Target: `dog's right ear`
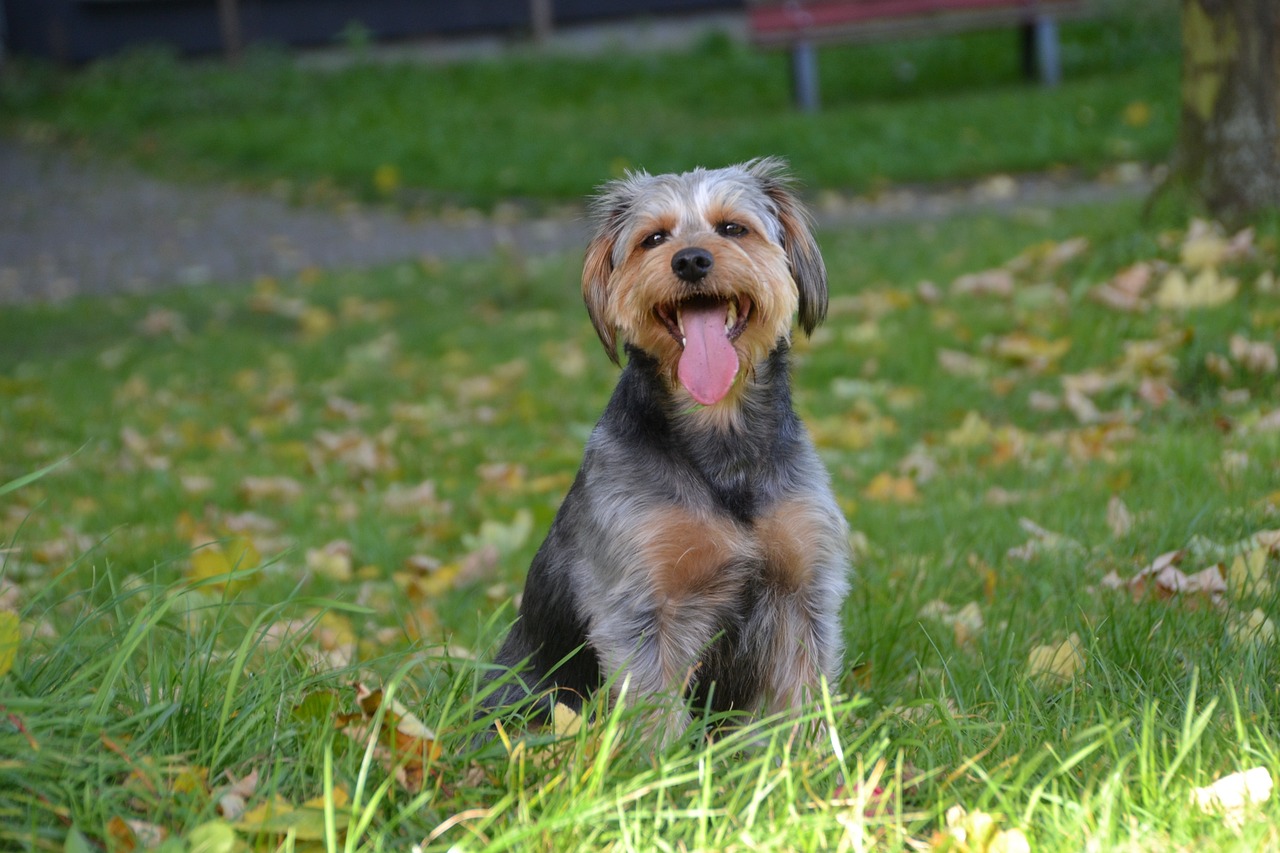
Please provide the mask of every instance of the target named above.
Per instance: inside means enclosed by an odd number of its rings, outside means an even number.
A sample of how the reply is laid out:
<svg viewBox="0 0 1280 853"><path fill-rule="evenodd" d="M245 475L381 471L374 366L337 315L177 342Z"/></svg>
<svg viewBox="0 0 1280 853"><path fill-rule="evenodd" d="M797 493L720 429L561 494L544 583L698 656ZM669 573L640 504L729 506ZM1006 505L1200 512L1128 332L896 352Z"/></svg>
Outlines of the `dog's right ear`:
<svg viewBox="0 0 1280 853"><path fill-rule="evenodd" d="M591 321L610 359L616 364L621 364L617 352L616 329L608 309L608 283L613 271L612 257L617 235L602 229L597 232L587 247L582 276L583 297Z"/></svg>
<svg viewBox="0 0 1280 853"><path fill-rule="evenodd" d="M627 178L606 184L590 206L595 224L595 233L586 250L582 278L583 297L592 323L611 361L620 364L617 348L617 325L609 308L609 282L614 270L614 255L623 230L624 223L631 210L635 192L634 184L644 176L640 174L628 174Z"/></svg>

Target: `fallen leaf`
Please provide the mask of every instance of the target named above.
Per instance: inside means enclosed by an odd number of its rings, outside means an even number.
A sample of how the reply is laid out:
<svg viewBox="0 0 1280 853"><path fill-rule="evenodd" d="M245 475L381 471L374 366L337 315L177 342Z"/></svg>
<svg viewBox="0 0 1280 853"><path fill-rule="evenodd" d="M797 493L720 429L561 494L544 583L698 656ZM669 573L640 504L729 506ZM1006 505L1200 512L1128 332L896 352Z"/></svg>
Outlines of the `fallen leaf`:
<svg viewBox="0 0 1280 853"><path fill-rule="evenodd" d="M237 779L229 772L225 774L230 781L229 785L219 791L216 797L219 811L222 817L228 820L236 820L244 813L247 803L256 792L259 776L258 768L256 768L244 777Z"/></svg>
<svg viewBox="0 0 1280 853"><path fill-rule="evenodd" d="M1008 269L995 268L989 270L963 275L954 280L951 285L952 295L1011 297L1014 291L1014 276Z"/></svg>
<svg viewBox="0 0 1280 853"><path fill-rule="evenodd" d="M1227 571L1227 585L1233 597L1238 598L1248 595L1264 596L1270 593L1272 586L1266 570L1269 552L1268 548L1260 547L1235 556Z"/></svg>
<svg viewBox="0 0 1280 853"><path fill-rule="evenodd" d="M241 481L237 491L240 497L248 503L256 503L262 501L273 501L288 504L300 499L304 493L304 488L297 480L283 476L246 476Z"/></svg>
<svg viewBox="0 0 1280 853"><path fill-rule="evenodd" d="M975 379L983 379L991 373L992 367L986 360L962 351L946 349L939 349L937 356L939 366L947 373L954 376Z"/></svg>
<svg viewBox="0 0 1280 853"><path fill-rule="evenodd" d="M1007 557L1027 561L1048 553L1062 553L1083 556L1088 554L1088 549L1078 541L1059 533L1044 528L1027 518L1019 518L1019 526L1032 537L1024 544L1008 550Z"/></svg>
<svg viewBox="0 0 1280 853"><path fill-rule="evenodd" d="M1184 549L1162 554L1128 581L1127 585L1135 602L1151 596L1159 600L1168 600L1177 596L1183 605L1194 608L1202 604L1220 606L1227 591L1227 586L1224 574L1225 568L1220 564L1216 564L1189 575L1177 568L1187 553Z"/></svg>
<svg viewBox="0 0 1280 853"><path fill-rule="evenodd" d="M1229 340L1229 350L1232 359L1236 361L1246 373L1258 375L1276 374L1279 360L1274 345L1268 342L1253 342L1236 333Z"/></svg>
<svg viewBox="0 0 1280 853"><path fill-rule="evenodd" d="M557 737L573 737L580 731L582 724L582 719L579 713L562 703L557 702L553 710L553 729Z"/></svg>
<svg viewBox="0 0 1280 853"><path fill-rule="evenodd" d="M914 480L908 477L895 476L889 472L881 472L871 480L863 491L864 497L869 500L878 502L901 503L914 503L921 499Z"/></svg>
<svg viewBox="0 0 1280 853"><path fill-rule="evenodd" d="M1198 270L1217 267L1223 263L1227 256L1229 244L1216 228L1202 220L1194 220L1180 249L1180 263L1189 269Z"/></svg>
<svg viewBox="0 0 1280 853"><path fill-rule="evenodd" d="M513 519L505 524L496 520L488 519L481 523L479 530L473 535L464 535L463 544L469 551L476 551L487 545L496 548L499 554L506 555L518 551L528 540L533 530L533 515L528 509L521 507L516 513Z"/></svg>
<svg viewBox="0 0 1280 853"><path fill-rule="evenodd" d="M1107 524L1115 538L1122 538L1128 535L1132 529L1134 521L1132 514L1123 500L1118 495L1113 495L1109 500L1106 513Z"/></svg>
<svg viewBox="0 0 1280 853"><path fill-rule="evenodd" d="M433 732L394 698L387 698L381 689L373 690L358 682L355 686L360 714L339 715L336 721L337 729L358 743L365 744L371 738L376 738L375 756L404 789L413 792L421 791L428 768L438 759L442 751ZM381 710L381 725L374 731L373 726Z"/></svg>
<svg viewBox="0 0 1280 853"><path fill-rule="evenodd" d="M1030 846L1024 834L1018 829L1001 830L998 826L1000 818L978 810L969 812L960 805L950 807L945 814L946 837L941 844L935 843L932 849L963 851L967 853L1030 853Z"/></svg>
<svg viewBox="0 0 1280 853"><path fill-rule="evenodd" d="M977 412L972 410L967 412L961 424L956 428L947 432L944 438L945 444L951 447L964 449L977 447L989 444L992 440L995 432L991 424Z"/></svg>
<svg viewBox="0 0 1280 853"><path fill-rule="evenodd" d="M1229 825L1238 828L1252 808L1268 801L1273 789L1273 780L1267 767L1257 767L1222 777L1208 786L1196 788L1191 792L1193 803L1206 813L1221 815Z"/></svg>
<svg viewBox="0 0 1280 853"><path fill-rule="evenodd" d="M321 576L339 581L350 581L353 573L353 560L351 543L346 540L335 540L318 549L307 549L305 560L307 569Z"/></svg>
<svg viewBox="0 0 1280 853"><path fill-rule="evenodd" d="M1085 657L1079 634L1074 632L1064 641L1057 644L1051 644L1034 647L1029 655L1028 670L1029 677L1045 680L1069 681L1083 669L1085 664Z"/></svg>
<svg viewBox="0 0 1280 853"><path fill-rule="evenodd" d="M198 583L218 579L213 588L223 588L233 584L242 584L252 579L248 572L261 564L261 557L252 539L244 534L234 534L224 539L212 540L207 532L197 531L192 538L193 550L189 559L189 568L186 574L187 578Z"/></svg>
<svg viewBox="0 0 1280 853"><path fill-rule="evenodd" d="M1060 360L1070 350L1071 342L1069 338L1051 340L1026 333L1018 331L994 339L987 344L989 351L997 357L1026 367L1033 372L1043 372Z"/></svg>
<svg viewBox="0 0 1280 853"><path fill-rule="evenodd" d="M187 833L185 840L187 853L238 853L249 848L240 841L233 826L226 820L214 820L200 824Z"/></svg>
<svg viewBox="0 0 1280 853"><path fill-rule="evenodd" d="M1155 297L1155 304L1162 309L1183 310L1216 307L1234 299L1239 289L1237 279L1221 277L1214 267L1205 267L1189 282L1181 270L1175 269L1168 273L1162 281Z"/></svg>
<svg viewBox="0 0 1280 853"><path fill-rule="evenodd" d="M1115 310L1134 312L1144 311L1148 306L1144 296L1153 276L1153 268L1149 262L1140 262L1122 270L1106 283L1093 289L1090 294L1092 298L1104 305Z"/></svg>
<svg viewBox="0 0 1280 853"><path fill-rule="evenodd" d="M1276 642L1276 627L1270 618L1260 608L1256 608L1246 615L1233 614L1227 625L1227 630L1229 638L1238 645L1245 646L1251 645L1257 647L1266 646Z"/></svg>

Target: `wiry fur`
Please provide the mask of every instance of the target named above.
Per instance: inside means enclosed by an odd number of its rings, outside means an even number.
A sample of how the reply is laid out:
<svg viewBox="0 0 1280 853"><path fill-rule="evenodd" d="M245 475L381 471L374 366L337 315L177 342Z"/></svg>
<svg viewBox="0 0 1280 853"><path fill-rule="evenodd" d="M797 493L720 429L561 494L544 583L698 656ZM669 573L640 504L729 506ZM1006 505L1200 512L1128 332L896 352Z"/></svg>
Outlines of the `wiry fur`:
<svg viewBox="0 0 1280 853"><path fill-rule="evenodd" d="M489 698L490 706L517 704L532 697L576 706L611 674L627 677L631 693L672 707L662 739L677 735L687 697L716 710L788 711L814 695L822 678L837 679L842 655L839 613L848 583L847 528L815 451L791 404L787 361L793 316L807 334L824 318L827 300L826 273L804 211L791 192L780 161L766 159L718 170L655 176L632 174L607 186L594 205L597 231L587 250L582 285L588 312L611 359L621 338L628 358L619 383L586 448L581 468L529 570L519 618L498 653L497 662L520 673ZM654 309L707 295L750 300L749 322L733 343L741 366L730 393L713 405L697 406L675 376L682 345ZM687 246L705 249L715 258L711 273L693 284L673 273L672 256ZM740 225L746 232L725 234L724 223ZM656 246L646 245L648 235L664 235Z"/></svg>

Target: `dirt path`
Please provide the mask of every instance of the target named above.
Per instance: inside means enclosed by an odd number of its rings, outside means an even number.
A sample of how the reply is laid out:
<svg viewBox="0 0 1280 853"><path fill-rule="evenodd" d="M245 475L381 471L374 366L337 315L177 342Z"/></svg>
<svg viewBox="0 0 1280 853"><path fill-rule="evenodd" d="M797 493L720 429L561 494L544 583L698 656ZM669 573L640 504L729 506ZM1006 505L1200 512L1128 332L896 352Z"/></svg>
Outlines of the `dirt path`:
<svg viewBox="0 0 1280 853"><path fill-rule="evenodd" d="M478 217L462 222L405 218L383 209L358 207L341 211L293 206L271 197L223 187L180 185L162 181L118 164L83 160L61 149L31 145L0 136L0 304L246 281L261 275L286 276L308 267L359 268L413 258L461 259L483 257L505 248L527 254L582 249L588 236L585 224L575 219L536 220L502 223ZM1006 176L952 189L896 190L871 199L819 194L815 202L821 227L844 228L894 221L936 219L977 211L1056 206L1133 197L1149 190L1150 180L1140 169L1103 183L1037 177L1014 180Z"/></svg>

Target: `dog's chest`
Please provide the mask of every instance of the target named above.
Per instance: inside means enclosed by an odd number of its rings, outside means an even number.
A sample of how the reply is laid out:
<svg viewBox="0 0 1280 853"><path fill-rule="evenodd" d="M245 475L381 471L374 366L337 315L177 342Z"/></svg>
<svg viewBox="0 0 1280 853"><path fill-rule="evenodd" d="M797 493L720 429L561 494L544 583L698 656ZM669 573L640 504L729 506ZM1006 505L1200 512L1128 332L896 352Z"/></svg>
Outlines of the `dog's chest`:
<svg viewBox="0 0 1280 853"><path fill-rule="evenodd" d="M660 598L681 599L692 596L735 597L743 584L762 582L781 592L797 592L810 586L827 562L823 557L840 549L839 524L825 506L804 496L777 501L746 523L724 513L706 513L675 505L656 510L647 522L656 535L646 538L641 559L652 580L654 590Z"/></svg>

